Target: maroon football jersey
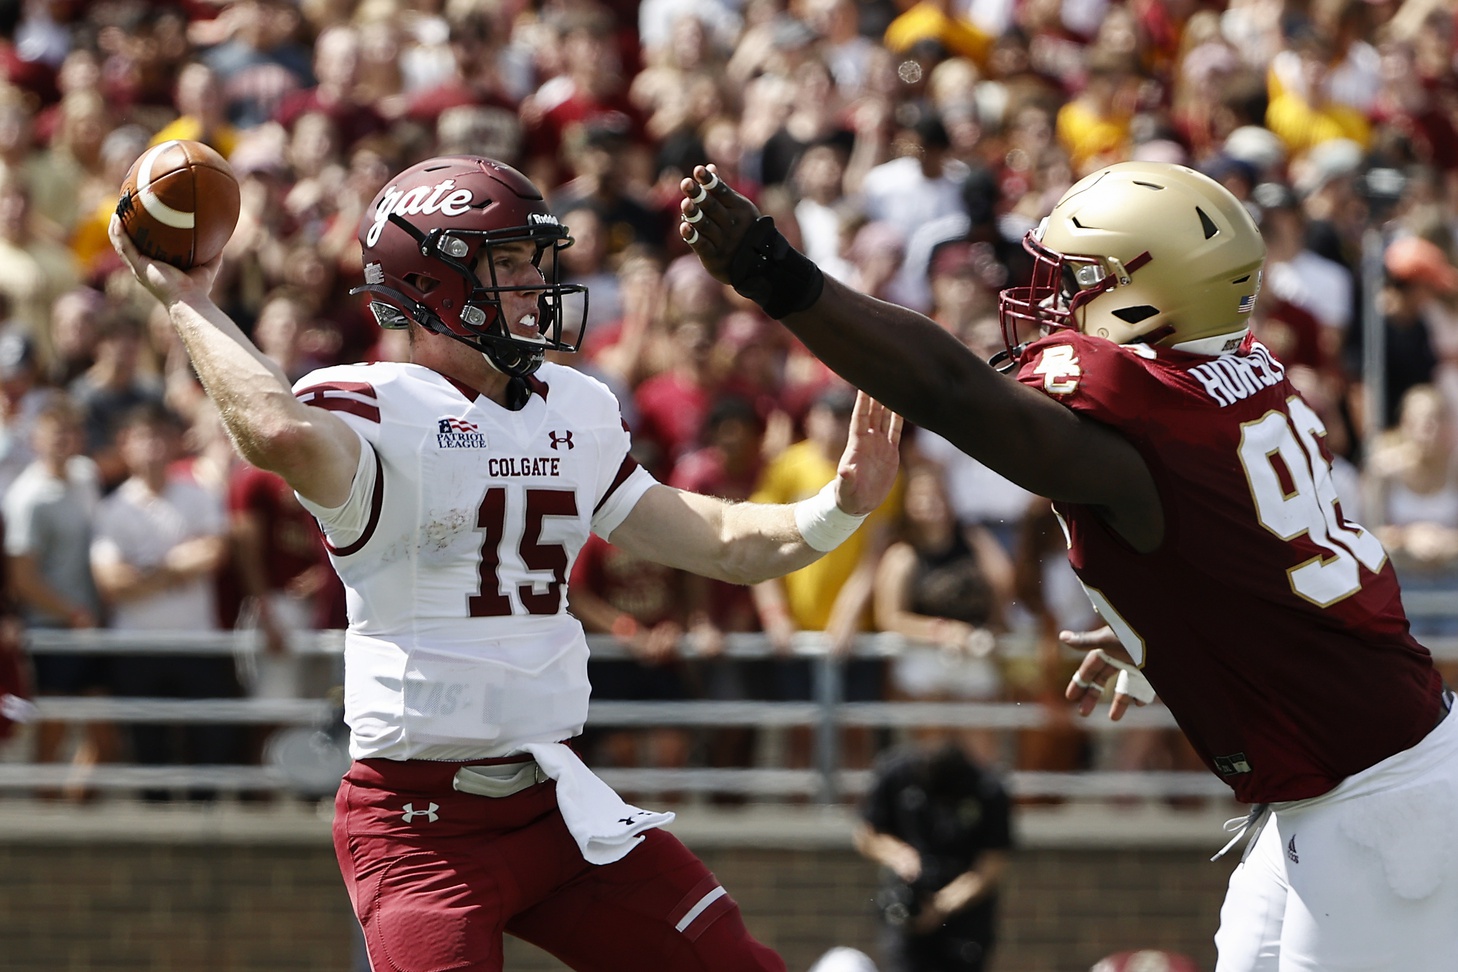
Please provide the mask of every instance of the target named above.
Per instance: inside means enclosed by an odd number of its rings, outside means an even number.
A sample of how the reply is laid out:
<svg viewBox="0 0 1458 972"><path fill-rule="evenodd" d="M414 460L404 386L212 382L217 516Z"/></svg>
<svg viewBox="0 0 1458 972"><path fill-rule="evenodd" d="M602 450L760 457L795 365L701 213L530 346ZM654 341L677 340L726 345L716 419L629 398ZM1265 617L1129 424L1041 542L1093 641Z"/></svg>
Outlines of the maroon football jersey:
<svg viewBox="0 0 1458 972"><path fill-rule="evenodd" d="M230 479L228 500L230 510L236 512L246 511L257 515L262 533L264 566L270 590L284 590L293 578L319 563L319 549L323 543L316 521L297 500L291 487L277 474L245 464L238 464Z"/></svg>
<svg viewBox="0 0 1458 972"><path fill-rule="evenodd" d="M1070 536L1069 559L1105 619L1112 624L1203 759L1246 802L1288 801L1323 794L1344 778L1418 742L1437 722L1442 682L1427 651L1410 636L1393 569L1375 536L1344 517L1332 482L1321 420L1285 379L1285 369L1261 344L1249 340L1239 352L1212 357L1061 332L1028 346L1018 378L1063 404L1120 431L1144 456L1161 496L1165 527L1164 543L1154 552L1139 555L1105 525L1093 507L1057 504Z"/></svg>

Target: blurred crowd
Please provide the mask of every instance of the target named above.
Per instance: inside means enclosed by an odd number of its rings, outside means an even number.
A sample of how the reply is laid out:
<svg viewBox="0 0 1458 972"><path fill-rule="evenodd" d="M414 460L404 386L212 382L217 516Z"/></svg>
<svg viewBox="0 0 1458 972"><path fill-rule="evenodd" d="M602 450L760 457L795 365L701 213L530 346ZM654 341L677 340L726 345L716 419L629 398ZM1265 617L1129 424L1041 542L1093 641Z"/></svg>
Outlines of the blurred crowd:
<svg viewBox="0 0 1458 972"><path fill-rule="evenodd" d="M30 628L257 629L266 648L257 659L38 655L30 661L37 694L289 697L322 693L335 674L291 653L289 633L343 625L345 608L313 523L278 479L237 460L162 311L138 293L105 237L123 176L148 145L176 137L203 140L228 158L241 184L242 212L219 279L219 302L293 379L322 364L403 358L403 331L380 331L348 291L360 281L358 220L393 171L433 154L474 153L507 160L536 181L576 240L563 259L591 296L579 353L561 360L605 380L622 401L640 461L666 483L731 497L792 503L833 475L851 393L774 322L708 276L675 233L679 182L696 163L710 162L828 272L855 288L923 311L986 357L1003 348L995 295L1027 272L1020 240L1079 176L1125 158L1183 162L1219 180L1251 208L1270 249L1253 328L1289 368L1326 426L1345 514L1380 530L1409 590L1458 591L1458 489L1453 432L1458 396L1458 15L1445 0L232 0L0 0L0 480L12 601ZM866 631L899 633L909 645L894 661L852 658L844 670L847 699L1042 700L1054 714L1075 657L1059 653L1056 631L1098 623L1062 556L1063 540L1049 507L933 436L911 432L903 485L852 541L800 573L747 590L671 573L594 540L574 569L570 607L590 631L617 639L627 658L593 662L597 699L810 699L812 668L785 653L801 631L822 632L837 653ZM225 762L258 758L259 740L229 729L42 725L34 734L35 759ZM598 765L809 765L809 736L667 728L593 734ZM969 749L990 765L1041 768L1191 766L1188 750L1162 733L1128 733L1107 753L1070 725L1030 734L966 733ZM725 661L724 634L762 631L780 652L764 661ZM862 767L887 740L848 731L842 751ZM1454 634L1458 619L1423 619L1424 634Z"/></svg>

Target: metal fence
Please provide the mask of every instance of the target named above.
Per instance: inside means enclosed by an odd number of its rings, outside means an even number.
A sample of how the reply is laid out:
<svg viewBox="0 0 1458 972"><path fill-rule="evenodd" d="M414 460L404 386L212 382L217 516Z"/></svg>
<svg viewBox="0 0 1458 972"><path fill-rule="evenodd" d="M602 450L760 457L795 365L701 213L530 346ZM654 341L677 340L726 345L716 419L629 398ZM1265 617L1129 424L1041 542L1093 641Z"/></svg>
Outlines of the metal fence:
<svg viewBox="0 0 1458 972"><path fill-rule="evenodd" d="M593 701L586 724L592 729L666 726L702 730L742 727L810 730L815 740L812 768L657 768L599 769L600 776L621 791L685 794L732 794L757 800L800 799L833 802L865 792L871 773L841 767L840 736L846 726L898 731L942 727L1013 732L1067 725L1067 714L1032 702L843 702L843 660L829 654L819 633L798 634L791 652L813 661L813 701L800 702L695 700L664 702ZM346 765L338 702L327 698L174 699L82 696L38 698L38 720L65 723L219 724L293 727L262 765L157 765L103 764L88 768L84 786L99 791L179 788L317 794L331 790ZM1072 799L1122 797L1157 798L1228 796L1228 787L1206 772L1012 772L1007 775L1009 787L1018 797ZM132 655L231 655L244 660L264 650L257 632L148 632L35 630L28 635L30 652ZM0 763L0 792L64 786L76 780L70 764ZM1098 714L1077 724L1095 735L1176 727L1163 706L1134 710L1117 724ZM343 658L343 631L296 634L288 647L293 654ZM727 635L722 663L772 657L772 649L762 634ZM850 654L855 657L895 658L908 644L893 634L862 635ZM1442 592L1409 598L1414 616L1458 616L1458 594ZM589 637L594 659L627 657L622 646L608 636ZM1458 661L1458 637L1424 639L1439 660ZM1034 651L1030 638L1006 637L998 645L1001 654L1026 657Z"/></svg>

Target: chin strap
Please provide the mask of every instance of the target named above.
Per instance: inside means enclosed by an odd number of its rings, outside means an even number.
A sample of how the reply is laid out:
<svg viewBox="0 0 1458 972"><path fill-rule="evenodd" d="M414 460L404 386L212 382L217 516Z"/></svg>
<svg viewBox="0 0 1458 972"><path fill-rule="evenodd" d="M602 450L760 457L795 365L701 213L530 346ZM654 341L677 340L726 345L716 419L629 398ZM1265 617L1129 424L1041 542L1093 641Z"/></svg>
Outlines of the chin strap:
<svg viewBox="0 0 1458 972"><path fill-rule="evenodd" d="M381 284L366 284L351 289L348 294L355 296L362 294L379 295L387 300L370 300L368 305L379 326L388 329L407 329L412 321L428 326L425 322L435 317L428 308L395 289Z"/></svg>
<svg viewBox="0 0 1458 972"><path fill-rule="evenodd" d="M535 373L544 361L544 353L534 353L524 352L513 343L494 341L483 335L478 341L453 334L448 335L480 351L493 368L513 379L524 379Z"/></svg>
<svg viewBox="0 0 1458 972"><path fill-rule="evenodd" d="M1024 342L1013 348L1005 348L997 352L988 359L988 364L1000 374L1008 374L1016 372L1021 363L1021 355L1028 342Z"/></svg>
<svg viewBox="0 0 1458 972"><path fill-rule="evenodd" d="M511 411L518 411L525 407L532 394L531 386L525 377L512 377L507 386L505 407Z"/></svg>

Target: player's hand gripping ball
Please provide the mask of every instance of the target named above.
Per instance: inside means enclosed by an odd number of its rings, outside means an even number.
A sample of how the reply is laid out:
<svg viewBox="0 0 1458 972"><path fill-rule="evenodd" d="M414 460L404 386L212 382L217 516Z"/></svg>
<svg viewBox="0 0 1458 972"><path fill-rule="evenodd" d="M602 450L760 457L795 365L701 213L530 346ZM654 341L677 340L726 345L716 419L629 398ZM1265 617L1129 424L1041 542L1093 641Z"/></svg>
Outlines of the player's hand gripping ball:
<svg viewBox="0 0 1458 972"><path fill-rule="evenodd" d="M172 140L148 148L132 166L123 183L116 212L126 233L143 255L185 270L209 262L219 256L235 229L240 209L239 185L228 162L210 146L194 140Z"/></svg>

